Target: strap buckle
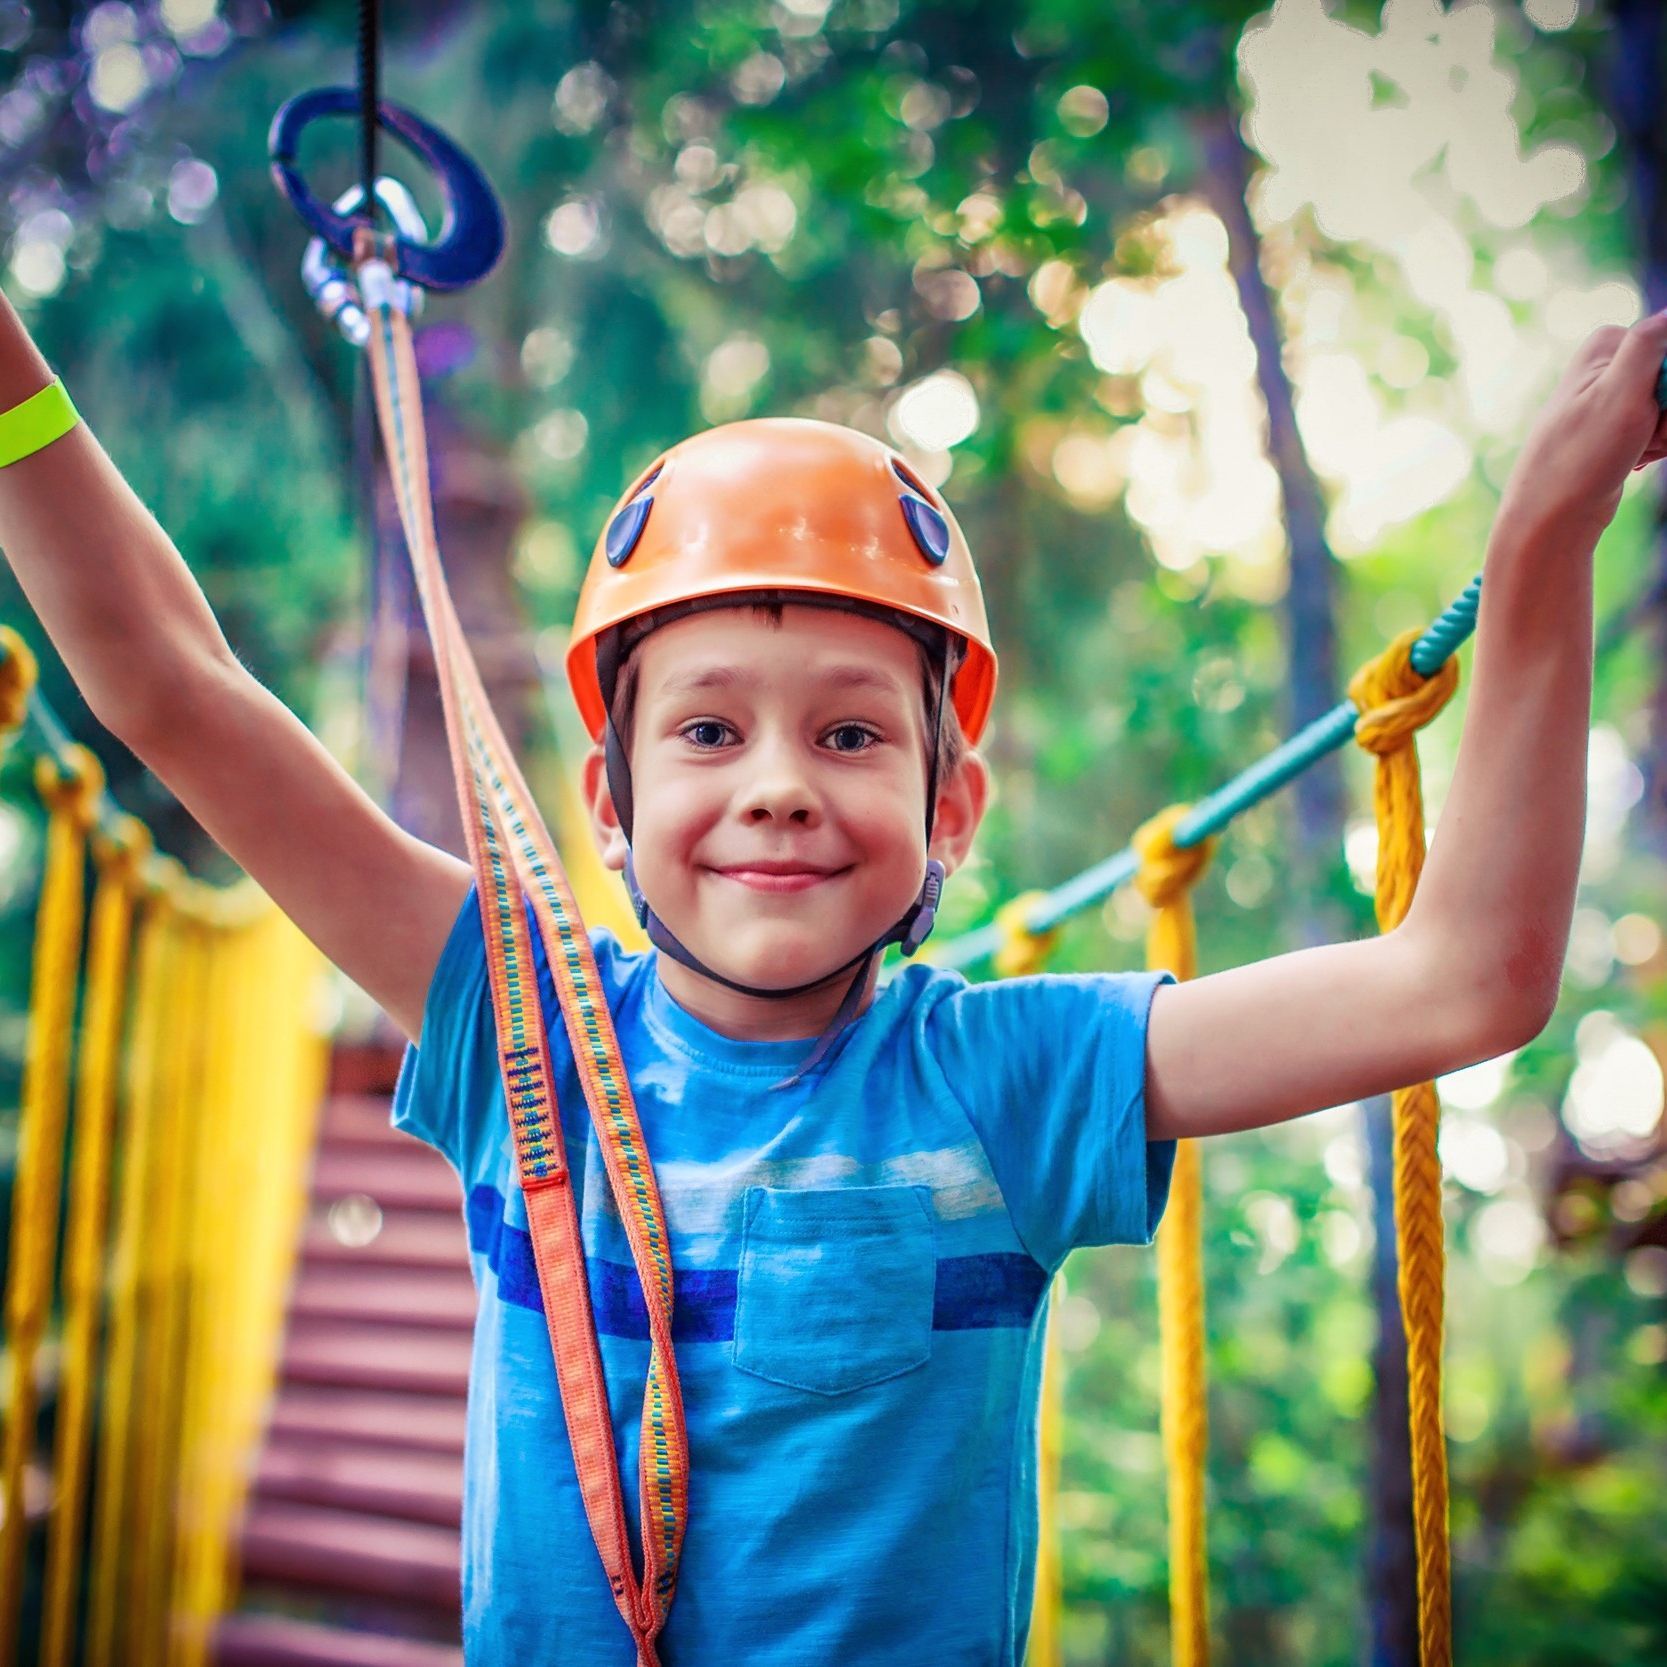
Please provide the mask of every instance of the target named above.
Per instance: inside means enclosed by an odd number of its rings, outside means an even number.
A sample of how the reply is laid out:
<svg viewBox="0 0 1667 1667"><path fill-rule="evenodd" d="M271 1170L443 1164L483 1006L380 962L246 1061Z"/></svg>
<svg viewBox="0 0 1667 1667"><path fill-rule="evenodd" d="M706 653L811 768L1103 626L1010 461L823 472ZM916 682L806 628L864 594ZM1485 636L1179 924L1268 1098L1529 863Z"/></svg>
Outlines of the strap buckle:
<svg viewBox="0 0 1667 1667"><path fill-rule="evenodd" d="M905 957L912 957L932 932L946 879L945 866L937 859L929 859L921 892L899 943L900 953Z"/></svg>

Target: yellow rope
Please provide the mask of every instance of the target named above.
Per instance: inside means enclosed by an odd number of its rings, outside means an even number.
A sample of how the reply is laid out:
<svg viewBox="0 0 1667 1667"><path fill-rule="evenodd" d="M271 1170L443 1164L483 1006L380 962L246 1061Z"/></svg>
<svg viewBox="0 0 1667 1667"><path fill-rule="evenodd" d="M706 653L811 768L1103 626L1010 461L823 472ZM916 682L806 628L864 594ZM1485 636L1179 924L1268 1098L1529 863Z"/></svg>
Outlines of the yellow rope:
<svg viewBox="0 0 1667 1667"><path fill-rule="evenodd" d="M86 748L72 747L64 770L48 755L36 759L35 783L49 810L46 863L36 927L5 1308L7 1391L3 1454L0 1465L0 1664L15 1660L26 1536L24 1479L33 1443L37 1402L35 1364L51 1307L78 964L84 914L85 844L103 785L103 769Z"/></svg>
<svg viewBox="0 0 1667 1667"><path fill-rule="evenodd" d="M84 1592L86 1667L203 1667L216 1620L235 1598L234 1541L275 1376L327 1061L318 952L248 877L224 889L192 880L174 860L153 855L147 830L130 816L100 823L103 773L84 747L37 759L36 782L49 810L46 865L38 911L5 1306L6 1413L0 1483L0 1667L19 1659L37 1399L36 1368L52 1313L67 1132L70 1136L70 1199L61 1274L62 1342L39 1644L41 1661L76 1660ZM28 713L36 662L16 632L0 626L0 750L14 738ZM84 887L89 834L99 879L87 944L72 1131L67 1128L86 909ZM96 1374L108 1262L109 1346L102 1384ZM113 1247L108 1246L111 1187L119 1167L120 1209ZM98 1411L96 1487L88 1486ZM132 943L136 903L146 902Z"/></svg>
<svg viewBox="0 0 1667 1667"><path fill-rule="evenodd" d="M257 1447L277 1371L284 1305L306 1200L306 1180L325 1061L322 1039L297 1032L297 1017L310 1030L310 996L323 963L297 929L274 908L244 935L240 942L239 1113L232 1185L241 1187L242 1205L232 1229L248 1254L233 1260L221 1249L216 1261L224 1294L219 1370L228 1390L218 1401L213 1470L213 1513L200 1543L190 1598L194 1635L206 1644L216 1618L235 1601L234 1537L249 1477L247 1458Z"/></svg>
<svg viewBox="0 0 1667 1667"><path fill-rule="evenodd" d="M214 1628L233 1591L235 1532L266 1407L277 1375L284 1300L294 1259L325 1064L323 1044L312 1023L321 960L297 929L269 903L258 913L239 907L233 927L213 935L202 1104L194 1122L202 1146L189 1235L192 1299L173 1516L178 1528L172 1568L168 1667L203 1667Z"/></svg>
<svg viewBox="0 0 1667 1667"><path fill-rule="evenodd" d="M140 1444L135 1513L140 1526L131 1591L134 1607L131 1657L137 1667L166 1667L170 1552L173 1541L174 1480L177 1476L181 1403L184 1397L182 1338L186 1322L188 1262L184 1240L196 1178L200 1140L191 1120L201 1109L200 1073L207 992L207 932L180 912L174 956L173 1018L164 1050L156 1171L168 1181L160 1190L141 1281L154 1289L154 1329L145 1341L136 1397L152 1418L146 1439Z"/></svg>
<svg viewBox="0 0 1667 1667"><path fill-rule="evenodd" d="M196 1086L186 1099L192 1115L188 1138L195 1148L196 1177L180 1238L183 1321L179 1336L178 1374L182 1387L177 1457L169 1472L172 1487L165 1661L168 1667L182 1667L200 1652L192 1599L203 1544L211 1529L214 1508L212 1462L215 1405L222 1392L216 1369L222 1320L215 1257L224 1227L227 1199L233 1188L233 1118L228 1067L236 1045L235 968L226 938L209 931L203 941L206 1002L202 1023L202 1045ZM204 1116L209 1107L222 1107L219 1116Z"/></svg>
<svg viewBox="0 0 1667 1667"><path fill-rule="evenodd" d="M0 645L6 653L0 664L0 752L11 741L24 722L29 698L37 681L38 671L35 657L20 635L10 626L0 626Z"/></svg>
<svg viewBox="0 0 1667 1667"><path fill-rule="evenodd" d="M1014 898L998 911L995 924L1003 939L993 958L994 971L1001 977L1027 976L1040 972L1059 941L1060 931L1058 927L1042 932L1032 932L1024 923L1029 912L1045 900L1045 894L1034 890Z"/></svg>
<svg viewBox="0 0 1667 1667"><path fill-rule="evenodd" d="M97 878L87 956L85 1008L77 1063L71 1187L62 1280L62 1374L55 1421L54 1500L49 1527L41 1659L50 1663L74 1659L87 1467L95 1389L117 1063L122 1036L131 917L140 866L152 848L148 830L133 817L123 817L113 837L95 832L92 843Z"/></svg>
<svg viewBox="0 0 1667 1667"><path fill-rule="evenodd" d="M1038 1538L1032 1609L1026 1658L1027 1667L1058 1667L1062 1659L1061 1626L1063 1586L1058 1509L1059 1478L1063 1443L1063 1375L1058 1346L1056 1310L1064 1295L1064 1279L1060 1275L1050 1298L1040 1396L1038 1499ZM1013 899L999 910L995 920L1003 940L992 964L1001 977L1028 976L1040 972L1059 937L1058 928L1037 934L1024 925L1026 915L1042 898L1041 892L1029 892Z"/></svg>
<svg viewBox="0 0 1667 1667"><path fill-rule="evenodd" d="M1440 1165L1436 1147L1440 1108L1434 1084L1426 1081L1394 1094L1394 1176L1400 1299L1407 1341L1414 1523L1416 1536L1421 1667L1447 1667L1451 1660L1447 1473L1442 1410L1444 1240ZM1420 633L1409 630L1354 675L1348 693L1360 711L1356 742L1377 757L1373 799L1379 834L1375 911L1381 931L1390 931L1404 918L1416 888L1425 853L1424 815L1414 734L1446 705L1458 685L1458 662L1451 658L1428 680L1412 669L1409 652Z"/></svg>
<svg viewBox="0 0 1667 1667"><path fill-rule="evenodd" d="M1168 1205L1157 1237L1162 1391L1161 1425L1167 1472L1170 1565L1171 1657L1177 1667L1205 1667L1209 1659L1209 1621L1205 1494L1207 1438L1206 1359L1201 1235L1202 1183L1197 1142L1178 1142ZM1147 935L1147 964L1184 980L1196 976L1196 933L1190 891L1206 867L1216 844L1212 839L1184 849L1174 845L1174 830L1190 807L1176 804L1141 826L1131 841L1142 862L1134 882L1155 913Z"/></svg>
<svg viewBox="0 0 1667 1667"><path fill-rule="evenodd" d="M1055 1277L1046 1330L1040 1398L1038 1501L1038 1543L1031 1627L1026 1657L1027 1667L1058 1667L1063 1658L1062 1633L1063 1589L1060 1522L1058 1507L1064 1431L1063 1372L1058 1335L1058 1311L1066 1296L1066 1280L1062 1271Z"/></svg>
<svg viewBox="0 0 1667 1667"><path fill-rule="evenodd" d="M174 926L167 894L153 867L139 926L135 959L134 1013L123 1102L122 1132L125 1146L109 1300L109 1338L89 1582L87 1667L117 1667L118 1617L131 1617L132 1550L140 1528L134 1488L137 1372L142 1339L151 1332L155 1289L145 1289L140 1274L151 1195L166 1178L154 1174L164 999L170 980Z"/></svg>

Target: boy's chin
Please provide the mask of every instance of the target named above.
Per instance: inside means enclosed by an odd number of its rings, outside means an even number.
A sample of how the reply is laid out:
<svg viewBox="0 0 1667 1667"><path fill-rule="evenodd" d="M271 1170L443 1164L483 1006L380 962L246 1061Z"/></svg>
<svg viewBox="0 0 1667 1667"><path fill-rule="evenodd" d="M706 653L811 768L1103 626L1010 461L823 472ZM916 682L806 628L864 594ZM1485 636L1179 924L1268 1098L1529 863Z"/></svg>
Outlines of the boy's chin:
<svg viewBox="0 0 1667 1667"><path fill-rule="evenodd" d="M872 937L847 945L831 941L826 933L813 933L801 928L769 930L757 930L735 934L722 944L708 944L679 934L680 941L711 969L730 981L765 990L791 990L853 972L853 962L874 941Z"/></svg>

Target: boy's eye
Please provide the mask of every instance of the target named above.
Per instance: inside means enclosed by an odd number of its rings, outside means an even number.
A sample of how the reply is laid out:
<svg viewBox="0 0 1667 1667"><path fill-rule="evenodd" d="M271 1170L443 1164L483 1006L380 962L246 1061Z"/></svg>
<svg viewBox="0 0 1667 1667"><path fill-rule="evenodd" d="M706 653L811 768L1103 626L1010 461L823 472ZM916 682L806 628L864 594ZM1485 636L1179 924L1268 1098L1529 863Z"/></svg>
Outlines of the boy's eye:
<svg viewBox="0 0 1667 1667"><path fill-rule="evenodd" d="M699 720L688 725L681 731L682 735L698 748L704 750L714 749L722 744L723 737L729 733L729 726L717 720Z"/></svg>
<svg viewBox="0 0 1667 1667"><path fill-rule="evenodd" d="M828 739L836 751L853 752L864 750L878 740L878 735L865 724L847 723L838 726L829 732Z"/></svg>

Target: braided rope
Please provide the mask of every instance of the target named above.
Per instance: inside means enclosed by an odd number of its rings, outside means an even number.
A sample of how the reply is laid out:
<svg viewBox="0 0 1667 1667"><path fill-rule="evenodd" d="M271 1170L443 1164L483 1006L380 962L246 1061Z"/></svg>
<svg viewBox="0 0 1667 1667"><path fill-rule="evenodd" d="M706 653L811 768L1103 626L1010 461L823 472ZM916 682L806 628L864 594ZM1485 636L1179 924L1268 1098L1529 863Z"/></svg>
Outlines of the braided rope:
<svg viewBox="0 0 1667 1667"><path fill-rule="evenodd" d="M1063 1572L1059 1504L1064 1428L1063 1364L1058 1336L1058 1314L1066 1289L1064 1273L1056 1274L1044 1340L1038 1437L1038 1538L1030 1625L1025 1667L1062 1667Z"/></svg>
<svg viewBox="0 0 1667 1667"><path fill-rule="evenodd" d="M36 760L35 785L48 809L47 856L36 925L5 1308L5 1332L8 1346L6 1415L0 1469L0 1663L13 1660L21 1609L24 1553L28 1527L23 1483L34 1437L37 1399L36 1362L50 1310L58 1229L78 967L85 910L84 877L86 843L103 783L103 770L88 749L75 746L65 764L45 755Z"/></svg>
<svg viewBox="0 0 1667 1667"><path fill-rule="evenodd" d="M146 1267L141 1270L141 1288L155 1294L146 1307L154 1322L145 1335L134 1392L140 1406L155 1410L144 1440L138 1444L134 1510L139 1529L129 1590L133 1609L129 1655L137 1667L172 1667L174 1652L170 1634L176 1530L173 1506L184 1447L186 1363L191 1323L191 1225L208 1157L191 1126L192 1110L205 1102L206 1056L212 1019L210 934L203 924L178 905L193 889L183 871L171 864L165 871L175 892L169 994L176 1022L165 1029L159 1080L156 1173L172 1180L159 1191L146 1239Z"/></svg>
<svg viewBox="0 0 1667 1667"><path fill-rule="evenodd" d="M1026 916L1046 895L1038 891L1030 891L1012 899L998 911L995 922L1002 941L993 958L993 968L1000 977L1028 976L1040 972L1057 944L1060 936L1059 928L1038 932L1026 926Z"/></svg>
<svg viewBox="0 0 1667 1667"><path fill-rule="evenodd" d="M25 722L30 696L39 677L35 656L21 636L10 626L0 626L0 720L0 752L8 744Z"/></svg>
<svg viewBox="0 0 1667 1667"><path fill-rule="evenodd" d="M145 889L136 943L132 1026L123 1104L126 1139L110 1285L108 1357L103 1389L105 1408L99 1444L94 1523L90 1545L86 1667L115 1667L119 1630L132 1613L123 1607L123 1581L131 1566L137 1516L132 1477L139 1420L135 1385L142 1337L149 1329L155 1294L141 1286L140 1273L147 1198L159 1187L155 1155L162 1028L165 1024L170 924L167 893L155 869Z"/></svg>
<svg viewBox="0 0 1667 1667"><path fill-rule="evenodd" d="M1421 1667L1447 1667L1451 1660L1447 1466L1442 1411L1444 1244L1441 1168L1437 1150L1440 1104L1433 1081L1398 1090L1393 1097L1395 1206L1399 1263L1398 1292L1406 1332ZM1354 674L1348 694L1359 710L1356 742L1377 757L1373 797L1379 835L1375 904L1379 929L1389 932L1406 916L1425 856L1424 816L1415 735L1450 701L1459 681L1457 660L1449 659L1427 679L1414 669L1410 655L1419 633L1409 630Z"/></svg>
<svg viewBox="0 0 1667 1667"><path fill-rule="evenodd" d="M1170 1573L1171 1657L1176 1667L1208 1667L1209 1619L1205 1489L1207 1434L1206 1355L1202 1261L1202 1178L1197 1141L1178 1141L1168 1206L1157 1236L1162 1383L1161 1424L1167 1474ZM1134 882L1155 913L1147 936L1147 965L1169 971L1182 980L1196 976L1196 935L1190 892L1210 860L1216 841L1210 838L1184 849L1175 843L1174 832L1191 807L1177 804L1159 813L1135 832L1132 843L1141 863Z"/></svg>
<svg viewBox="0 0 1667 1667"><path fill-rule="evenodd" d="M49 1527L41 1660L53 1662L73 1659L82 1569L82 1544L94 1405L118 1062L124 1019L130 931L141 866L152 850L151 834L141 821L124 816L114 837L95 831L91 842L97 879L88 938L84 1019L77 1052L75 1119L70 1196L61 1284L63 1308L61 1388L55 1422L54 1501Z"/></svg>
<svg viewBox="0 0 1667 1667"><path fill-rule="evenodd" d="M1063 1604L1063 1580L1058 1498L1063 1442L1063 1368L1057 1334L1057 1310L1064 1293L1063 1275L1059 1275L1050 1305L1043 1355L1038 1442L1038 1537L1030 1626L1026 1657L1027 1667L1059 1667L1062 1660L1061 1615ZM997 913L996 924L1002 940L992 964L1000 977L1029 977L1041 972L1059 939L1060 931L1036 932L1025 925L1025 917L1043 894L1033 891L1014 898Z"/></svg>

